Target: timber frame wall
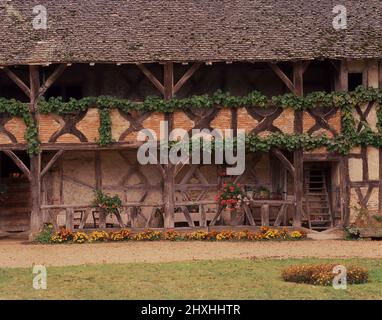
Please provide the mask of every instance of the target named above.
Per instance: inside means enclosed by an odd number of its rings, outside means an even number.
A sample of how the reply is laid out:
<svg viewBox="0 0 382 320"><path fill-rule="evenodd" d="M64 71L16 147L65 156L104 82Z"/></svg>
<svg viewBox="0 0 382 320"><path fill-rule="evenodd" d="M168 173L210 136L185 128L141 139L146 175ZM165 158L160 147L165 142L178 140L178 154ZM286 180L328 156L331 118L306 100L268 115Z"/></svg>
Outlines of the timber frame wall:
<svg viewBox="0 0 382 320"><path fill-rule="evenodd" d="M370 163L375 160L368 157L368 148L362 148L359 152L355 150L348 156L331 155L326 152L312 153L306 153L302 150L294 151L293 164L278 150L274 150L275 155L286 167L289 173L293 176L295 195L295 207L293 223L294 227L301 227L301 221L303 214L303 174L304 160L315 161L336 160L340 161L341 178L342 212L343 223L348 224L350 217L350 208L352 194L356 195L358 203L366 208L373 192L378 191L378 209L382 212L382 150L378 151L378 177L372 176L369 169ZM43 168L40 154L32 156L29 169L17 156L14 150L25 150L25 142L20 142L13 139L11 144L0 144L0 150L6 153L22 171L30 181L32 200L31 225L31 234L37 233L43 222L43 217L41 207L41 187L42 179L64 153L73 150L114 150L133 149L137 147L134 143L128 142L124 139L131 133L142 128L149 115L124 115L131 125L122 133L123 137L109 147L103 148L89 141L76 125L86 116L82 115L60 119L62 125L60 129L46 141L42 143L42 151L55 151L54 155ZM186 115L193 124L193 128L211 128L214 120L225 112L229 113L229 122L222 122L221 127L225 128L229 125L234 129L242 126L245 118L253 126L250 131L259 134L263 132L275 130L275 122L278 118L287 117L288 122L291 118L294 122L293 133L312 132L323 129L334 134L339 131L331 120L336 118L336 109L322 114L313 111L308 116L305 111L295 111L292 117L288 117L285 113L281 115L281 111L274 111L265 116L243 108L222 110L208 110L202 114L190 113ZM44 120L44 116L39 114L38 101L47 91L66 69L68 65L58 65L53 73L42 83L39 74L39 66L32 64L29 68L29 84L27 84L9 68L1 68L5 73L20 89L29 98L29 111L35 123L40 127ZM158 79L144 64L135 64L160 93L165 100L172 99L202 64L198 62L193 64L176 83L174 77L174 64L170 62L163 64L163 80ZM175 194L175 177L180 168L174 165L158 165L158 169L163 179L164 227L169 228L174 228ZM290 79L277 63L270 63L269 66L293 94L300 96L304 94L303 76L309 65L310 61L298 61L293 64L293 75ZM364 85L371 87L378 87L381 82L381 68L378 61L366 61L362 70L364 77ZM348 87L348 74L353 66L345 61L332 61L338 73L336 80L336 89L346 91ZM367 121L373 106L355 110L359 117L360 121ZM168 120L172 127L177 127L177 113L167 113L162 118ZM59 142L59 137L66 134L72 134L78 137L79 142ZM352 177L352 169L357 163L363 167L362 178ZM310 128L305 128L305 117L315 120ZM6 120L1 123L2 132L8 133L5 129Z"/></svg>

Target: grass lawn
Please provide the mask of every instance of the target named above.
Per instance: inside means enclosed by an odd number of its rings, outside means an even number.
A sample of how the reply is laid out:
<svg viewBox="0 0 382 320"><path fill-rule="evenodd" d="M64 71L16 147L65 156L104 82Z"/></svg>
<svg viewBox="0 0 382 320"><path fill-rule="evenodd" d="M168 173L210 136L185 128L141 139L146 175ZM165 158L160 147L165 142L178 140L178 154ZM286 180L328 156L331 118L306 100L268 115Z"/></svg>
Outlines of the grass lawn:
<svg viewBox="0 0 382 320"><path fill-rule="evenodd" d="M19 268L15 269L0 269L0 299L135 299L382 299L382 260L356 259L347 260L290 259L286 260L235 260L183 262L156 264L142 263L136 264L92 265L69 267L48 267L48 290L36 290L32 288L32 269ZM336 290L331 287L318 287L302 284L284 283L279 275L282 268L291 264L322 263L327 262L347 264L355 264L368 268L370 272L371 282L367 284L348 286L348 290Z"/></svg>

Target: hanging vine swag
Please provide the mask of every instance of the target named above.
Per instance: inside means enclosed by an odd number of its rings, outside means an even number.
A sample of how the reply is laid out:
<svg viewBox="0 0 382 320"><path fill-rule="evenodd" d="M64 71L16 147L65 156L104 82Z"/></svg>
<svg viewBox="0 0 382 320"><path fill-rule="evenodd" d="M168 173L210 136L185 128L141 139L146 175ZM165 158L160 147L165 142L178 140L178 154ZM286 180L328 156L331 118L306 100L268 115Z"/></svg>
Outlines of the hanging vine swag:
<svg viewBox="0 0 382 320"><path fill-rule="evenodd" d="M250 107L270 108L275 107L284 109L291 108L298 111L313 109L319 107L335 107L341 110L342 131L332 139L324 135L312 135L305 133L297 133L289 134L276 132L264 137L254 134L246 135L246 148L252 152L266 152L274 147L290 151L301 149L310 150L326 146L329 152L336 152L345 156L355 146L365 146L382 147L382 112L380 106L382 102L382 91L375 89L365 89L359 86L354 92L315 92L302 97L291 94L275 96L270 99L256 90L245 96L235 96L219 91L212 95L193 96L183 99L174 98L168 101L157 97L147 97L143 102L139 103L107 96L88 97L77 100L72 98L66 103L61 97L54 97L47 100L42 99L38 104L39 114L47 114L68 115L83 112L90 108L96 108L100 109L99 146L108 146L114 142L111 133L112 123L109 110L118 109L124 112L139 111L161 112L168 113L178 110L215 108L231 108ZM40 153L40 145L38 129L29 112L27 104L13 99L0 98L0 114L6 114L23 119L27 127L25 138L27 142L27 150L30 156ZM358 104L377 102L377 124L378 132L374 132L366 123L362 123L362 130L357 132L353 111Z"/></svg>

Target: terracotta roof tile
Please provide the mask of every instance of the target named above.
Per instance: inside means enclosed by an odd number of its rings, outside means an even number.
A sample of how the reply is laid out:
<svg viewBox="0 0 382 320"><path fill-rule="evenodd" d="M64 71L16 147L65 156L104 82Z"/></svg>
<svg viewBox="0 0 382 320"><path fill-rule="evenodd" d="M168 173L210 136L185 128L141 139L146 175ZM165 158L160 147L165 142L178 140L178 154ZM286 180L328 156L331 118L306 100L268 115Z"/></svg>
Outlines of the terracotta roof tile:
<svg viewBox="0 0 382 320"><path fill-rule="evenodd" d="M0 0L0 64L15 64L71 62L127 62L188 61L266 61L327 58L382 58L382 0L345 0L339 1L348 8L348 30L335 31L332 25L333 15L332 8L340 2L329 0L178 0ZM36 5L44 5L48 11L48 30L33 30L32 25L32 8Z"/></svg>

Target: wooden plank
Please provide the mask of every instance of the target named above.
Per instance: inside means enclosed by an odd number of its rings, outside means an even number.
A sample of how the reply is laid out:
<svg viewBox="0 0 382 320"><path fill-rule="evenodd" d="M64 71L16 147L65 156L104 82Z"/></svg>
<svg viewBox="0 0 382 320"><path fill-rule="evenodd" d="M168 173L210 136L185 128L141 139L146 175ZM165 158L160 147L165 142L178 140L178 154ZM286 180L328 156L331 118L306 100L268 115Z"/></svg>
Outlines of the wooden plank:
<svg viewBox="0 0 382 320"><path fill-rule="evenodd" d="M29 180L31 180L31 174L29 169L24 163L13 151L9 150L4 150L3 152L11 159Z"/></svg>
<svg viewBox="0 0 382 320"><path fill-rule="evenodd" d="M293 220L293 227L301 227L301 224L303 212L303 155L304 153L302 149L294 151L294 167L295 171L294 180L294 184L295 202L296 202L294 215ZM303 69L302 62L295 62L293 70L293 80L295 88L295 94L299 96L303 96ZM302 111L297 111L296 109L295 113L294 128L295 133L303 134L303 115Z"/></svg>
<svg viewBox="0 0 382 320"><path fill-rule="evenodd" d="M27 97L30 97L31 95L30 89L16 74L9 69L8 68L4 68L3 70L10 79L24 92Z"/></svg>
<svg viewBox="0 0 382 320"><path fill-rule="evenodd" d="M133 207L131 208L130 209L130 215L131 225L133 228L137 227L138 223L137 224L138 220L138 214L137 209L138 211L137 207ZM149 220L150 219L146 220L149 221Z"/></svg>
<svg viewBox="0 0 382 320"><path fill-rule="evenodd" d="M164 66L164 89L163 93L164 97L164 100L171 100L174 94L174 68L173 63L166 63Z"/></svg>
<svg viewBox="0 0 382 320"><path fill-rule="evenodd" d="M221 215L223 211L224 207L223 206L219 206L218 209L218 210L215 216L211 222L210 222L209 226L214 226Z"/></svg>
<svg viewBox="0 0 382 320"><path fill-rule="evenodd" d="M175 174L176 166L172 164L164 164L165 175L163 179L163 191L164 213L164 228L174 228L175 200ZM163 94L164 100L169 100L173 98L174 76L174 68L173 63L166 63L164 66L164 87ZM173 114L166 114L166 119L169 125L169 129L171 132L173 125Z"/></svg>
<svg viewBox="0 0 382 320"><path fill-rule="evenodd" d="M187 207L186 206L182 206L181 208L186 219L190 227L195 227L194 221L192 219L189 211Z"/></svg>
<svg viewBox="0 0 382 320"><path fill-rule="evenodd" d="M53 166L62 155L63 155L64 151L65 150L59 150L52 158L44 168L41 173L41 177L42 179Z"/></svg>
<svg viewBox="0 0 382 320"><path fill-rule="evenodd" d="M165 94L164 91L164 87L161 82L157 79L145 65L141 64L137 64L137 66L144 74L150 81L160 92L163 96Z"/></svg>
<svg viewBox="0 0 382 320"><path fill-rule="evenodd" d="M293 84L291 80L288 77L280 68L277 64L273 63L268 63L269 66L284 83L292 93L295 93L296 91L295 84Z"/></svg>
<svg viewBox="0 0 382 320"><path fill-rule="evenodd" d="M275 221L274 224L274 226L280 226L282 221L285 221L286 211L287 213L287 207L289 207L285 204L283 205L282 205L279 211Z"/></svg>
<svg viewBox="0 0 382 320"><path fill-rule="evenodd" d="M64 209L68 208L81 209L91 208L95 209L99 209L100 208L91 204L61 204L59 205L42 205L41 208L44 209ZM128 202L121 205L122 208L144 207L160 207L164 204L159 202L151 203L131 202Z"/></svg>
<svg viewBox="0 0 382 320"><path fill-rule="evenodd" d="M157 208L154 207L151 212L148 219L147 220L145 226L145 228L149 228L150 226L150 224L156 212Z"/></svg>
<svg viewBox="0 0 382 320"><path fill-rule="evenodd" d="M263 204L261 208L261 220L262 226L269 226L269 218L270 208L269 204Z"/></svg>
<svg viewBox="0 0 382 320"><path fill-rule="evenodd" d="M31 221L30 238L33 238L36 233L39 232L43 224L43 220L41 208L41 153L31 156L30 163L30 182L31 194L32 205L31 216ZM40 86L39 67L34 65L29 66L30 90L30 95L29 110L31 114L32 121L33 121L35 126L38 127L38 117L37 113L38 93Z"/></svg>
<svg viewBox="0 0 382 320"><path fill-rule="evenodd" d="M81 220L79 227L79 229L83 229L85 227L86 223L86 222L88 218L91 214L91 208L86 208L88 209L84 210L84 213Z"/></svg>
<svg viewBox="0 0 382 320"><path fill-rule="evenodd" d="M368 167L369 169L368 160L367 151L367 147L363 146L361 147L362 165L363 179L364 181L368 181L369 179L369 174Z"/></svg>
<svg viewBox="0 0 382 320"><path fill-rule="evenodd" d="M252 212L250 208L247 204L244 204L243 207L245 214L251 226L255 226L256 224L252 214Z"/></svg>
<svg viewBox="0 0 382 320"><path fill-rule="evenodd" d="M200 67L202 63L198 62L197 62L193 64L181 78L175 85L173 88L173 95L177 95L176 94Z"/></svg>
<svg viewBox="0 0 382 320"><path fill-rule="evenodd" d="M39 97L38 94L40 88L39 67L35 65L32 65L28 68L30 68L30 104L29 108L32 115L32 117L36 124L37 126L37 121L38 119L35 114L37 110L38 106L37 107Z"/></svg>
<svg viewBox="0 0 382 320"><path fill-rule="evenodd" d="M202 227L207 227L207 219L206 212L204 206L205 205L200 204L199 207L199 211L201 215L200 220L199 226Z"/></svg>
<svg viewBox="0 0 382 320"><path fill-rule="evenodd" d="M99 228L106 228L106 212L104 210L100 210L98 211L99 215Z"/></svg>
<svg viewBox="0 0 382 320"><path fill-rule="evenodd" d="M293 67L293 79L294 91L290 90L298 96L303 96L303 79L304 67L304 63L300 61L298 62L296 62Z"/></svg>
<svg viewBox="0 0 382 320"><path fill-rule="evenodd" d="M347 62L346 60L342 60L340 63L339 81L339 91L348 91L348 67Z"/></svg>
<svg viewBox="0 0 382 320"><path fill-rule="evenodd" d="M73 151L80 150L89 151L100 150L98 151L105 150L127 150L125 149L135 150L142 146L143 142L129 143L114 143L106 147L100 147L98 143L84 142L79 143L45 143L41 144L42 150L49 151L56 150ZM25 145L22 145L23 149L25 149ZM4 148L7 149L9 148Z"/></svg>
<svg viewBox="0 0 382 320"><path fill-rule="evenodd" d="M74 229L74 209L72 208L67 208L66 211L66 229L73 231Z"/></svg>

